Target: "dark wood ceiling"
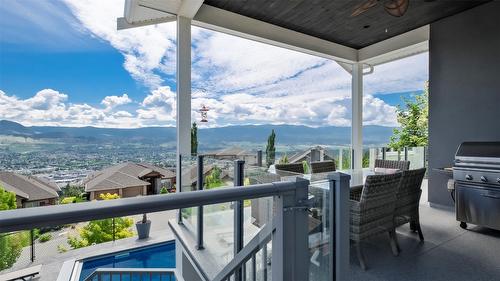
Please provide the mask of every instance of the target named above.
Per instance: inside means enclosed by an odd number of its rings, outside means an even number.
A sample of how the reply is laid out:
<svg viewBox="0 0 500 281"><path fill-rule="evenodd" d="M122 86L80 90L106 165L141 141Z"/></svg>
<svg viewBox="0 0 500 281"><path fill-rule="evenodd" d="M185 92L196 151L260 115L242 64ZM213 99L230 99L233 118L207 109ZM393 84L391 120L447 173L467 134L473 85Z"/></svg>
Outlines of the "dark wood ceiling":
<svg viewBox="0 0 500 281"><path fill-rule="evenodd" d="M350 17L355 6L365 1L355 0L351 1L341 0L205 0L205 4L233 12L259 20L326 40L359 49L428 24L445 17L453 15L489 1L455 1L410 0L409 6L405 15L401 17L393 17L385 11L383 6L388 0L381 1L374 7L362 14L355 17Z"/></svg>

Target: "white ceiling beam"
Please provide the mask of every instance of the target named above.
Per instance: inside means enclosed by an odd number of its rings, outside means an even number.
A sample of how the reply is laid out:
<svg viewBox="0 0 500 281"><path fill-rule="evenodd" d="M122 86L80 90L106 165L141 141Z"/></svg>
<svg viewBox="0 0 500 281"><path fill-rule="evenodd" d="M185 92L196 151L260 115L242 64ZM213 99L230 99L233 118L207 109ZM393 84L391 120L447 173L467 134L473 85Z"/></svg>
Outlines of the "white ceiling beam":
<svg viewBox="0 0 500 281"><path fill-rule="evenodd" d="M181 16L192 19L203 3L203 0L125 0L125 6L124 17L117 19L117 29L119 30L157 24L175 21L177 16Z"/></svg>
<svg viewBox="0 0 500 281"><path fill-rule="evenodd" d="M204 1L205 0L183 0L178 10L177 15L192 19L194 18L198 11L201 7Z"/></svg>
<svg viewBox="0 0 500 281"><path fill-rule="evenodd" d="M193 24L205 28L226 33L248 39L313 55L317 56L349 63L357 61L357 50L352 48L284 28L238 14L203 4L193 20Z"/></svg>
<svg viewBox="0 0 500 281"><path fill-rule="evenodd" d="M358 50L358 62L371 65L376 65L392 61L427 51L428 51L428 42L430 34L430 27L427 25L405 33L388 39L374 44Z"/></svg>

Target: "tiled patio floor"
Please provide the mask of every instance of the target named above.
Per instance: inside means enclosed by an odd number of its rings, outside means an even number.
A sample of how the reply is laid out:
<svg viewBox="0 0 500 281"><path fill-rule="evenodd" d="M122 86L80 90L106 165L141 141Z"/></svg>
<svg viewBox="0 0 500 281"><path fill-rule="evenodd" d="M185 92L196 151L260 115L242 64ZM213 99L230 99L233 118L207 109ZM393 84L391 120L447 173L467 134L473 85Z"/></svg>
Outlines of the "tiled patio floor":
<svg viewBox="0 0 500 281"><path fill-rule="evenodd" d="M391 252L387 236L383 235L372 239L364 245L364 253L368 267L367 271L362 271L358 263L354 248L351 251L351 280L368 281L412 280L416 281L425 280L444 280L448 281L467 280L481 281L486 280L500 280L500 232L470 225L468 230L461 229L452 210L443 210L429 207L428 203L422 203L420 209L421 224L426 242L420 243L417 234L410 232L409 227L405 226L398 229L399 242L402 249L400 256L394 257ZM425 195L422 201L427 201Z"/></svg>

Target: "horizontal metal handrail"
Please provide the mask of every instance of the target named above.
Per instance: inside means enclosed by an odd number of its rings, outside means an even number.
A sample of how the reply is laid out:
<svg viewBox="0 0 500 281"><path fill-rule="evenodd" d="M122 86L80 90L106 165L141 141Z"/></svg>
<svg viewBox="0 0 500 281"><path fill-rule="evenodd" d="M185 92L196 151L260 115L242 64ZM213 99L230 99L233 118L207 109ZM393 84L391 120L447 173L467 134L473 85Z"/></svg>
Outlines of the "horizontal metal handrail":
<svg viewBox="0 0 500 281"><path fill-rule="evenodd" d="M147 275L151 277L154 275L165 275L169 277L175 277L175 268L98 268L90 275L84 281L92 281L96 276L100 281L102 276L108 276L119 275L121 280L122 275L128 275L132 276L135 274L141 274L141 278L143 275ZM112 280L110 277L110 281Z"/></svg>
<svg viewBox="0 0 500 281"><path fill-rule="evenodd" d="M274 183L254 185L242 187L185 192L162 195L153 195L140 197L119 199L70 204L10 210L0 212L0 233L22 230L32 229L38 227L56 226L65 224L81 222L92 220L140 214L215 204L241 200L273 196L295 191L296 186L296 182L278 182Z"/></svg>

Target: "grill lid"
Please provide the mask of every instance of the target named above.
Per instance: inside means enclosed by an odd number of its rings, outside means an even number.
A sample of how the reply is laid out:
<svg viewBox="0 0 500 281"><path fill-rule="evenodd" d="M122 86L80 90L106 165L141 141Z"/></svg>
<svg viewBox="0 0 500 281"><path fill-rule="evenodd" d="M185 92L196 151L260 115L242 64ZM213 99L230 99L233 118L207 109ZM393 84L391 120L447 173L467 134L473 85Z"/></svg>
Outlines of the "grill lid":
<svg viewBox="0 0 500 281"><path fill-rule="evenodd" d="M455 158L455 166L462 166L474 164L485 164L500 165L500 142L463 142L459 147L456 153Z"/></svg>

